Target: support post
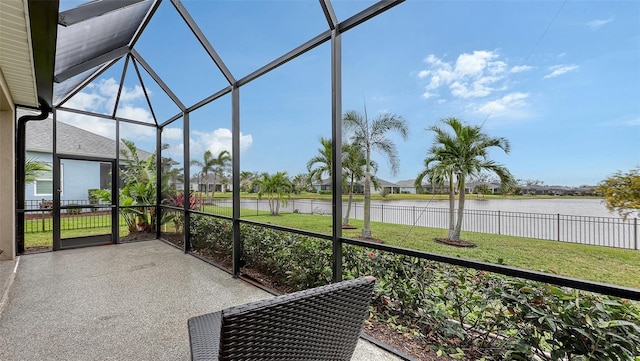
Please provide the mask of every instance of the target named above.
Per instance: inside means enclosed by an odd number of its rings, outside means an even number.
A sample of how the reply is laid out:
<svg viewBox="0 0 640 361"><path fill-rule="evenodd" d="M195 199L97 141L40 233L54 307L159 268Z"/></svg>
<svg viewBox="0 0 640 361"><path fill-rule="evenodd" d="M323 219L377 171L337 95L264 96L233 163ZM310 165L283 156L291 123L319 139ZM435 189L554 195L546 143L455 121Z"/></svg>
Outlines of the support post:
<svg viewBox="0 0 640 361"><path fill-rule="evenodd" d="M183 167L184 176L183 185L183 189L184 198L183 202L184 222L183 221L184 252L188 253L191 247L190 242L190 203L191 199L190 182L190 148L189 139L190 129L189 112L185 112L183 119L183 160L184 158Z"/></svg>
<svg viewBox="0 0 640 361"><path fill-rule="evenodd" d="M239 88L237 84L233 84L232 89L232 183L233 187L232 202L232 216L233 238L233 247L232 258L233 276L237 278L240 274L241 263L242 241L240 235L240 121Z"/></svg>
<svg viewBox="0 0 640 361"><path fill-rule="evenodd" d="M331 60L332 92L332 187L332 227L333 281L338 282L342 280L342 274L343 270L342 265L343 260L341 239L342 235L342 112L341 101L342 97L341 76L341 35L337 28L332 30L331 37Z"/></svg>

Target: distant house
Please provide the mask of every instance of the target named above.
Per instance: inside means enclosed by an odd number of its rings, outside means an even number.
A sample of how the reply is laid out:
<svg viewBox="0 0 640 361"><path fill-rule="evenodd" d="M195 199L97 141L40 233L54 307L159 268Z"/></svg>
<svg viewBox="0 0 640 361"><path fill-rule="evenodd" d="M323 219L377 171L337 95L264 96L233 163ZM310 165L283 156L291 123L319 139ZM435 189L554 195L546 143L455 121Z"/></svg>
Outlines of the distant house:
<svg viewBox="0 0 640 361"><path fill-rule="evenodd" d="M413 179L409 180L403 180L396 182L400 189L400 193L409 194L416 194L417 190L415 186L415 181L416 180Z"/></svg>
<svg viewBox="0 0 640 361"><path fill-rule="evenodd" d="M489 194L496 194L501 193L501 184L497 183L478 181L474 181L467 183L465 186L465 193L469 194L476 193L476 189L477 187L485 184L489 192Z"/></svg>
<svg viewBox="0 0 640 361"><path fill-rule="evenodd" d="M107 163L69 159L61 159L61 172L60 192L62 201L82 203L88 199L88 189L106 189L110 187L111 181L111 166ZM57 122L56 132L57 136L57 153L62 156L81 157L91 157L111 159L116 159L116 141L62 122ZM51 118L40 121L31 121L26 124L26 159L32 159L43 162L53 168L53 122ZM38 207L37 201L53 199L53 182L52 171L40 173L32 184L25 185L25 198L28 207ZM138 148L138 156L142 159L146 159L153 154ZM125 145L121 143L119 149L126 149ZM121 160L121 167L125 165ZM18 114L19 117L25 114Z"/></svg>
<svg viewBox="0 0 640 361"><path fill-rule="evenodd" d="M380 178L377 178L379 189L381 194L400 194L400 190L401 188L398 184L384 180Z"/></svg>
<svg viewBox="0 0 640 361"><path fill-rule="evenodd" d="M378 188L374 188L374 186L372 183L372 191L381 194L383 193L388 194L400 194L400 187L398 184L384 180L380 178L377 178ZM313 187L318 191L331 191L332 187L331 178L323 179L320 183L314 183ZM364 193L364 179L358 179L354 184L354 193L359 194ZM343 186L348 186L349 184L347 181Z"/></svg>
<svg viewBox="0 0 640 361"><path fill-rule="evenodd" d="M191 177L190 182L190 188L192 191L205 192L205 190L209 192L215 191L216 192L228 192L232 191L232 183L231 179L227 179L226 181L222 181L220 176L217 176L214 184L213 174L209 174L209 178L208 182L206 178L202 173L197 173Z"/></svg>

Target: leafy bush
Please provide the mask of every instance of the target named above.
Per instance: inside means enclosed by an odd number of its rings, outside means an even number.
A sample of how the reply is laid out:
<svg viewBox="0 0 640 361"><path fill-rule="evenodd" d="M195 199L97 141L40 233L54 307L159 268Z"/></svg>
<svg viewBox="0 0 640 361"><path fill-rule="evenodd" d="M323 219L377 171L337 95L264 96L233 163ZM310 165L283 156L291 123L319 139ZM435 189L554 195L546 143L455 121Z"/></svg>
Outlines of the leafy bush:
<svg viewBox="0 0 640 361"><path fill-rule="evenodd" d="M82 213L82 209L80 208L71 208L66 210L66 213L72 215L78 215ZM77 206L80 204L74 203L69 203L68 206Z"/></svg>
<svg viewBox="0 0 640 361"><path fill-rule="evenodd" d="M311 237L295 235L289 233L251 225L242 224L240 229L243 246L242 253L242 258L246 266L262 270L280 279L281 284L295 290L300 290L329 283L332 279L331 256L331 242ZM232 225L230 221L208 216L194 214L191 218L191 244L194 249L203 250L216 253L231 254L233 238Z"/></svg>
<svg viewBox="0 0 640 361"><path fill-rule="evenodd" d="M434 349L458 358L463 357L487 360L637 360L640 353L640 303L467 268L354 246L344 245L343 249L344 261L344 278L349 279L364 275L372 275L377 278L371 315L402 333L425 339ZM243 244L242 257L247 267L266 272L278 282L294 290L304 289L328 283L331 279L332 248L329 241L251 225L241 224L241 237ZM192 242L195 248L232 253L232 230L231 221L193 214L191 228Z"/></svg>
<svg viewBox="0 0 640 361"><path fill-rule="evenodd" d="M100 197L98 193L97 194L98 189L88 189L88 200L90 205L98 205L100 202ZM97 212L98 208L91 208L91 212Z"/></svg>
<svg viewBox="0 0 640 361"><path fill-rule="evenodd" d="M175 231L179 234L184 226L184 212L180 211L171 211L169 212L163 212L161 220L161 225L171 221L174 223ZM185 192L178 192L180 193L166 195L167 196L163 202L163 204L172 206L177 207L184 207L185 197ZM202 202L200 198L193 191L189 191L189 209L194 210L199 210Z"/></svg>
<svg viewBox="0 0 640 361"><path fill-rule="evenodd" d="M488 360L527 360L535 358L545 360L633 360L640 352L640 304L612 297L559 287L541 283L394 254L374 251L348 246L345 269L348 278L369 273L378 279L374 303L374 316L403 332L409 331L421 337L429 336L442 351L457 356L463 355Z"/></svg>
<svg viewBox="0 0 640 361"><path fill-rule="evenodd" d="M190 225L191 244L193 249L202 250L206 250L212 252L218 252L230 254L232 250L233 235L231 222L226 220L222 220L214 217L195 214L191 216Z"/></svg>

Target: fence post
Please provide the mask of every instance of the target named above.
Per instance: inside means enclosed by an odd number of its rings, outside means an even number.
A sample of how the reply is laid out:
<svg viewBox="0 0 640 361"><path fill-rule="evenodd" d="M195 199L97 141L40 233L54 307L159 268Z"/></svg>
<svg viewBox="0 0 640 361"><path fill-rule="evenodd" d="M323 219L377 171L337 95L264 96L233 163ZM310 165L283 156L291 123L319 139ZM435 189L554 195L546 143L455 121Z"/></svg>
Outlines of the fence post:
<svg viewBox="0 0 640 361"><path fill-rule="evenodd" d="M384 223L384 206L385 205L381 204L381 222Z"/></svg>
<svg viewBox="0 0 640 361"><path fill-rule="evenodd" d="M559 243L560 239L560 215L558 212L557 217L557 240Z"/></svg>
<svg viewBox="0 0 640 361"><path fill-rule="evenodd" d="M497 230L498 235L502 234L501 233L501 214L500 210L497 211L498 215Z"/></svg>
<svg viewBox="0 0 640 361"><path fill-rule="evenodd" d="M412 215L413 220L412 224L417 224L417 221L415 213L415 206L412 206L412 211L413 217Z"/></svg>
<svg viewBox="0 0 640 361"><path fill-rule="evenodd" d="M637 229L638 223L638 218L634 218L634 249L637 250L638 250L638 227Z"/></svg>
<svg viewBox="0 0 640 361"><path fill-rule="evenodd" d="M260 215L259 214L259 199L256 198L256 216Z"/></svg>

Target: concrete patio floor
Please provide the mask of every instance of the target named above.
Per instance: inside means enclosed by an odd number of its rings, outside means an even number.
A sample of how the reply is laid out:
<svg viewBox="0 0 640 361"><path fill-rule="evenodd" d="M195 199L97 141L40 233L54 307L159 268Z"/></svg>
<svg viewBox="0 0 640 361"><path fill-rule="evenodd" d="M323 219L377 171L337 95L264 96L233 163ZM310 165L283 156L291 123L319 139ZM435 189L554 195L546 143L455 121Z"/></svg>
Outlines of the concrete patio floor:
<svg viewBox="0 0 640 361"><path fill-rule="evenodd" d="M190 353L186 322L189 317L220 310L224 308L274 296L209 265L161 241L148 241L136 243L35 254L22 256L15 261L0 261L0 340L0 360L190 360ZM366 341L361 339L352 360L401 360L395 356Z"/></svg>

